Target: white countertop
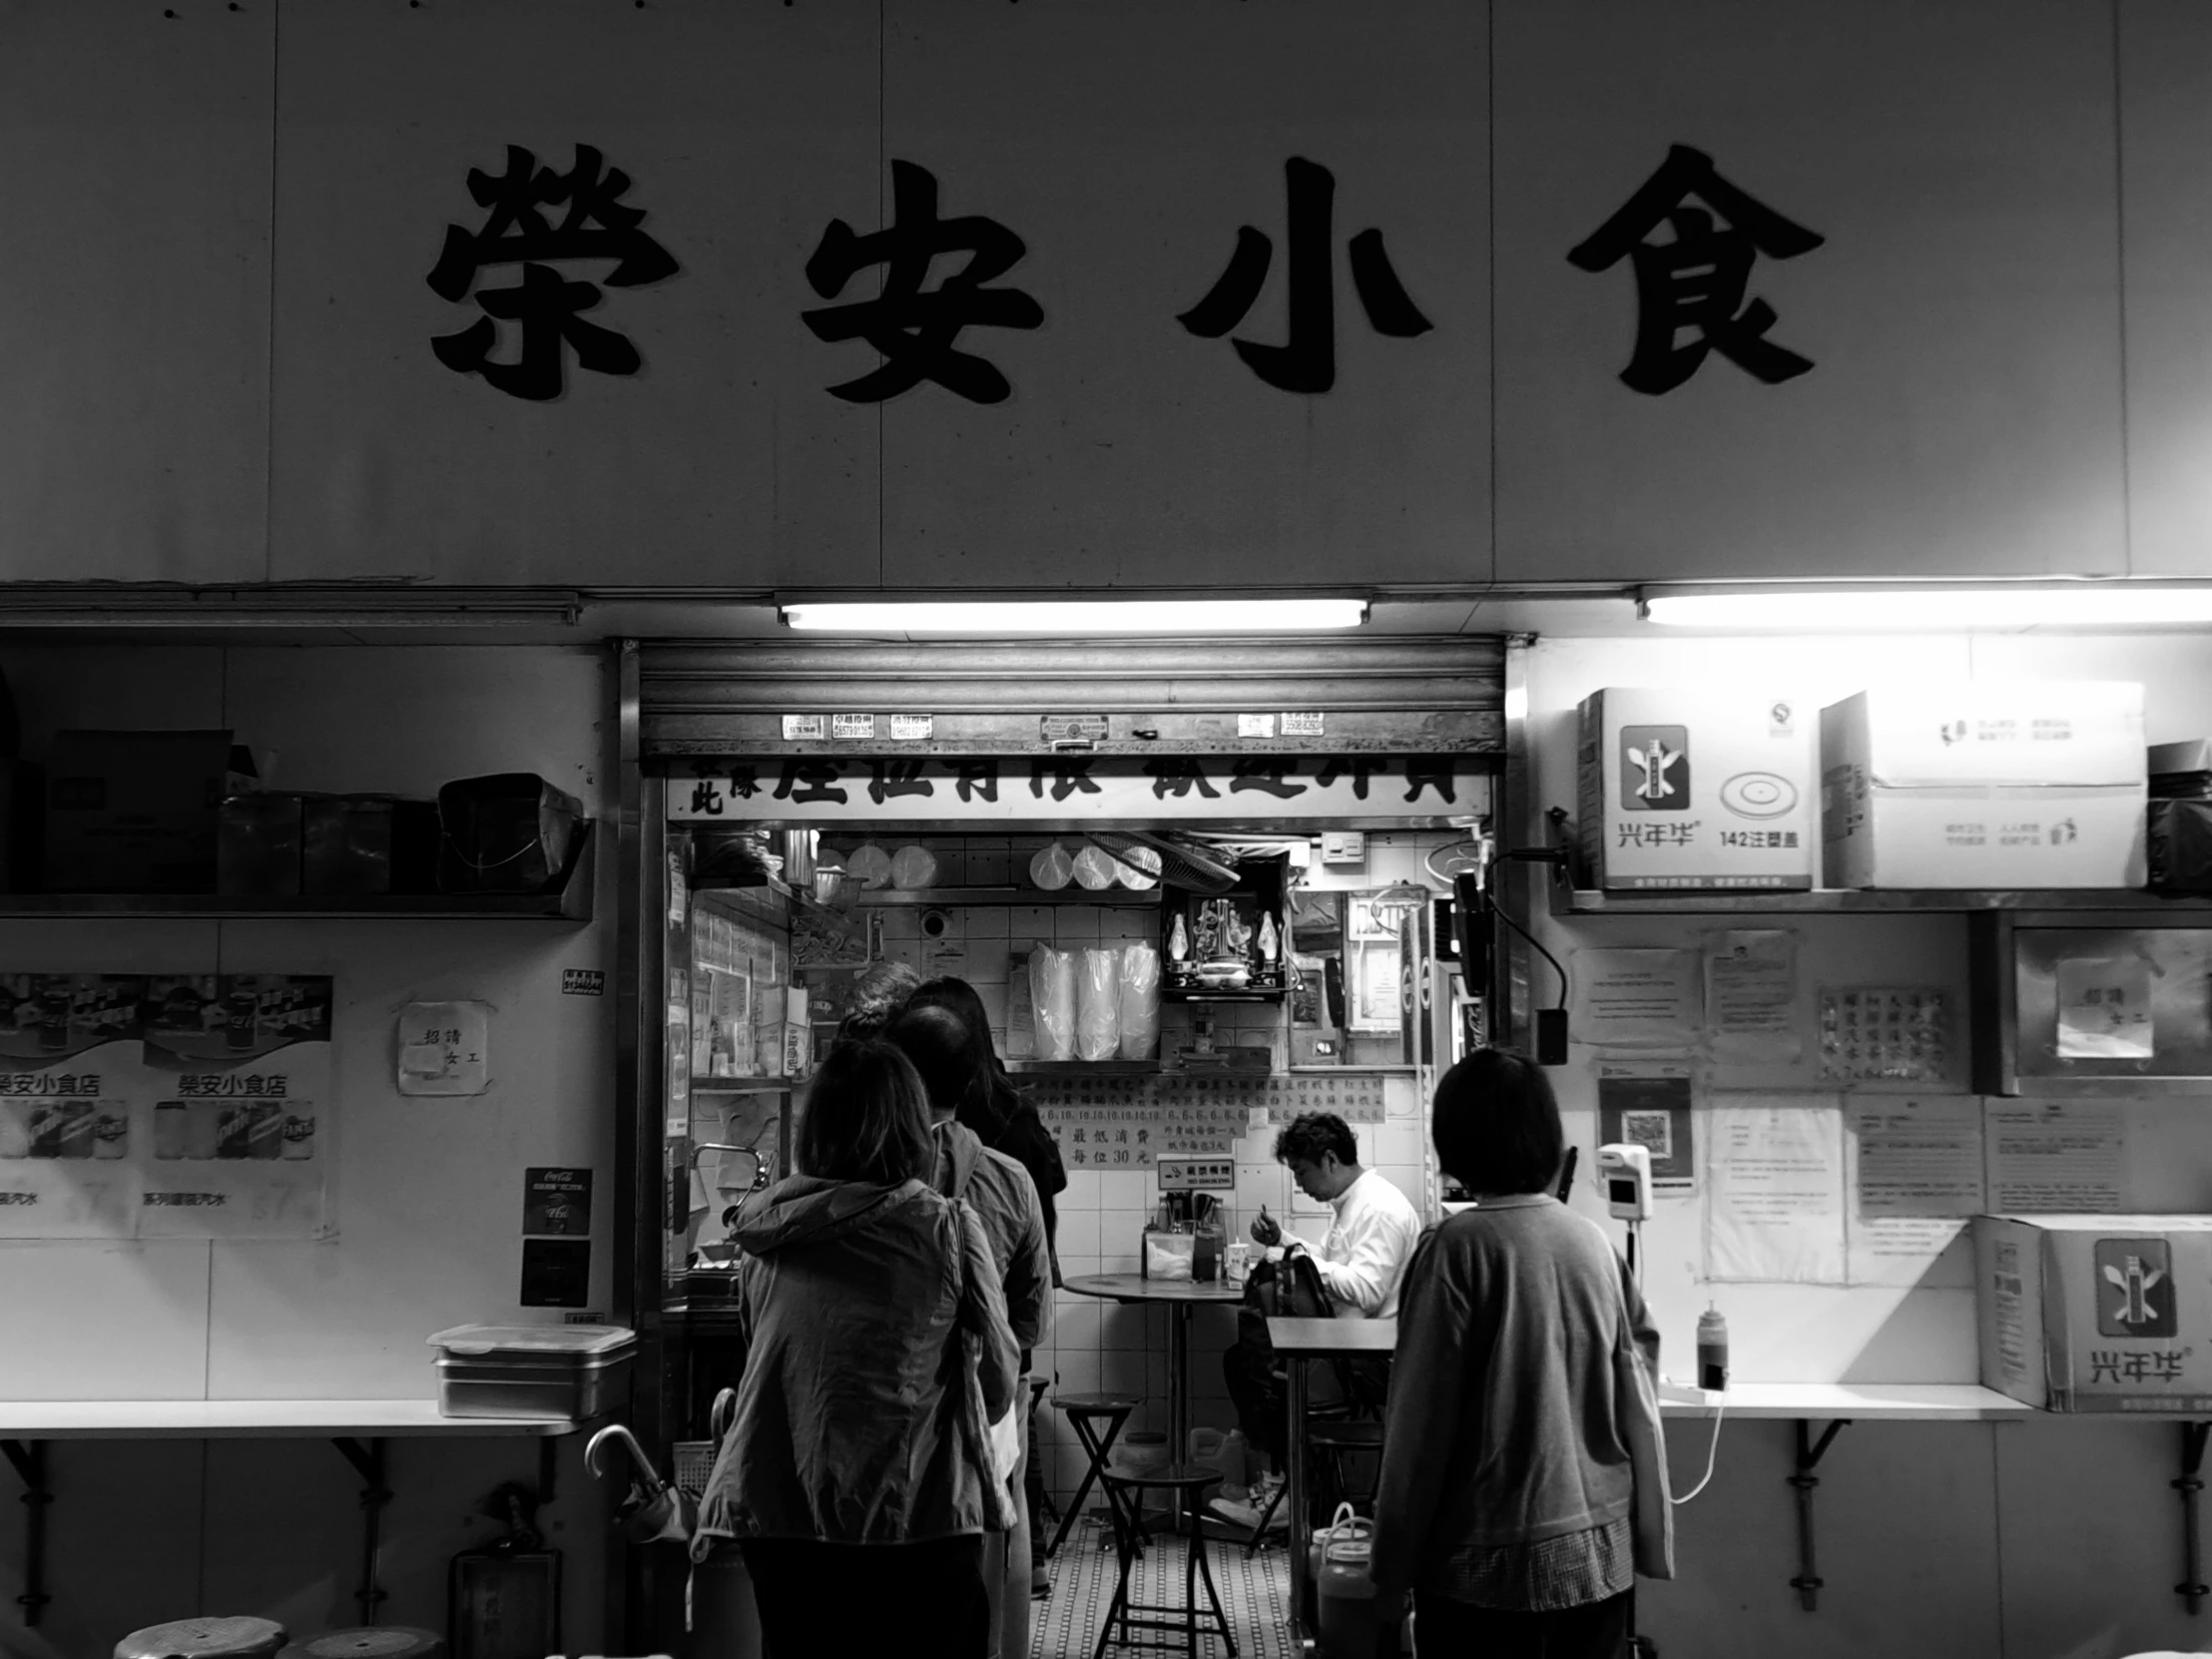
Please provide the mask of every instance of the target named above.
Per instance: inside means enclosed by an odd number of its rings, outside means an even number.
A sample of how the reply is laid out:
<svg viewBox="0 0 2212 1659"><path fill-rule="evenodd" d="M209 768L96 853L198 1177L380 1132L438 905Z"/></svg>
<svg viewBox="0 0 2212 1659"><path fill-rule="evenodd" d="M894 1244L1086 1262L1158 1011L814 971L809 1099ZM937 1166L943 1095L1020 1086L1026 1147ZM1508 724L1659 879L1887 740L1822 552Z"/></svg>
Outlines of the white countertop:
<svg viewBox="0 0 2212 1659"><path fill-rule="evenodd" d="M454 1417L442 1415L434 1398L403 1399L0 1400L0 1438L33 1439L156 1437L210 1438L263 1437L559 1436L576 1431L581 1425L570 1420L510 1417Z"/></svg>
<svg viewBox="0 0 2212 1659"><path fill-rule="evenodd" d="M2049 1413L1977 1384L1863 1382L1738 1382L1723 1397L1708 1394L1698 1401L1680 1397L1677 1389L1661 1397L1663 1416L1707 1417L1713 1414L1715 1398L1724 1398L1726 1416L1750 1418L1807 1418L1869 1420L1991 1420L2045 1416Z"/></svg>

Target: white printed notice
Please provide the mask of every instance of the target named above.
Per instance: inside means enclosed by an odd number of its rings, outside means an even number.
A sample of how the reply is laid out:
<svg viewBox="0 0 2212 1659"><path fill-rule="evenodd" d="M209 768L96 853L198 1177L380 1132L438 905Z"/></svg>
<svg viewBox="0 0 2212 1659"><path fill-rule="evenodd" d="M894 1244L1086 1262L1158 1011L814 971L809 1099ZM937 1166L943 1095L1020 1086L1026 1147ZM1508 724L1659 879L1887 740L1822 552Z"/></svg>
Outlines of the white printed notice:
<svg viewBox="0 0 2212 1659"><path fill-rule="evenodd" d="M1843 1285L1847 1275L1842 1113L1836 1096L1787 1096L1717 1095L1707 1125L1706 1279L1715 1281Z"/></svg>
<svg viewBox="0 0 2212 1659"><path fill-rule="evenodd" d="M1706 1008L1713 1057L1720 1062L1786 1064L1799 1059L1804 1045L1794 1016L1796 1000L1796 935L1790 929L1731 929L1721 934L1706 956L1707 993Z"/></svg>
<svg viewBox="0 0 2212 1659"><path fill-rule="evenodd" d="M2056 1055L2062 1059L2148 1059L2154 1056L2151 986L2154 967L2145 955L2121 957L2078 957L2061 959L2056 965Z"/></svg>
<svg viewBox="0 0 2212 1659"><path fill-rule="evenodd" d="M1847 1171L1851 1201L1848 1234L1850 1283L1866 1285L1969 1288L1973 1282L1967 1219L1984 1209L1984 1169L1981 1102L1976 1097L1855 1099L1845 1108Z"/></svg>
<svg viewBox="0 0 2212 1659"><path fill-rule="evenodd" d="M73 974L0 974L0 1239L197 1238L245 1239L328 1237L325 1177L329 1159L331 981L327 978L264 974L165 976Z"/></svg>
<svg viewBox="0 0 2212 1659"><path fill-rule="evenodd" d="M1596 1047L1680 1048L1695 1038L1699 1024L1698 954L1687 950L1668 948L1578 949L1574 954L1574 977L1580 993L1581 1011L1576 1039Z"/></svg>
<svg viewBox="0 0 2212 1659"><path fill-rule="evenodd" d="M1994 1214L2053 1212L2111 1213L2120 1210L2125 1145L2117 1107L2099 1103L1990 1101L1985 1110L1987 1208Z"/></svg>

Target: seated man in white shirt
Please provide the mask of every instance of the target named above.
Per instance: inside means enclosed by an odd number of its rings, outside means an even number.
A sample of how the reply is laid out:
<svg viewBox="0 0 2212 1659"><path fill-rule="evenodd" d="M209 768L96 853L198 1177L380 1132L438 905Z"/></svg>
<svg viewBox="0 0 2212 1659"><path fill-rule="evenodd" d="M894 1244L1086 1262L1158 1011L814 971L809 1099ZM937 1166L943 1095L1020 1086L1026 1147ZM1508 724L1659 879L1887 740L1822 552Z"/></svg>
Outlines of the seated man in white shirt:
<svg viewBox="0 0 2212 1659"><path fill-rule="evenodd" d="M1389 1180L1358 1163L1358 1143L1350 1125L1333 1113L1300 1114L1279 1136L1273 1149L1305 1196L1332 1205L1334 1222L1318 1251L1286 1231L1263 1209L1250 1230L1257 1243L1311 1256L1337 1318L1395 1318L1401 1277L1423 1226L1413 1205ZM1272 1350L1241 1338L1224 1355L1225 1378L1250 1449L1282 1464L1287 1423L1286 1383ZM1213 1504L1215 1511L1248 1526L1256 1526L1280 1477L1280 1472L1253 1480L1250 1505L1222 1498ZM1272 1524L1287 1522L1278 1505Z"/></svg>

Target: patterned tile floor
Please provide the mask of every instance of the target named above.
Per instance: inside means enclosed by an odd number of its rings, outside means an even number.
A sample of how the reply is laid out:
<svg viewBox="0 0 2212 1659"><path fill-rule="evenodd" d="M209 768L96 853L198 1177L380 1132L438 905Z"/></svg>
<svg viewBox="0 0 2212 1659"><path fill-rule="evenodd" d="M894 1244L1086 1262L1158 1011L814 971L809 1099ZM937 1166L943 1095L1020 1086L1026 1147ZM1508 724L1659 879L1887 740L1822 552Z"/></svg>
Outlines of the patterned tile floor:
<svg viewBox="0 0 2212 1659"><path fill-rule="evenodd" d="M1101 1519L1085 1517L1048 1564L1054 1591L1048 1600L1034 1602L1033 1659L1091 1659L1116 1584L1117 1564L1110 1531ZM1208 1561L1237 1643L1239 1659L1295 1659L1288 1631L1289 1561L1283 1546L1276 1542L1248 1561L1241 1541L1215 1536L1207 1541ZM1183 1596L1184 1545L1171 1535L1164 1535L1132 1569L1132 1598L1139 1602L1179 1605ZM1226 1651L1217 1637L1201 1638L1201 1659L1226 1659ZM1162 1632L1144 1632L1154 1640L1176 1640Z"/></svg>

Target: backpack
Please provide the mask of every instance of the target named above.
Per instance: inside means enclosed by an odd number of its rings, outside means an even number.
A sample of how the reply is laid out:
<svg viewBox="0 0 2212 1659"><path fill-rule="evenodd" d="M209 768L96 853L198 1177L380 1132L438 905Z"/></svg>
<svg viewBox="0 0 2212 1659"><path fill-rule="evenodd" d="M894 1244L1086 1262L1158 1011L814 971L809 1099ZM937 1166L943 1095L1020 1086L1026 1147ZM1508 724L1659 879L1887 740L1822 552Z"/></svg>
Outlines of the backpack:
<svg viewBox="0 0 2212 1659"><path fill-rule="evenodd" d="M1280 1263L1262 1262L1252 1269L1238 1314L1239 1341L1265 1354L1274 1354L1266 1323L1269 1318L1333 1318L1335 1312L1315 1263L1306 1252L1294 1252ZM1379 1415L1387 1392L1388 1363L1386 1358L1363 1356L1353 1360L1338 1360L1311 1373L1311 1404L1316 1407L1357 1406Z"/></svg>

